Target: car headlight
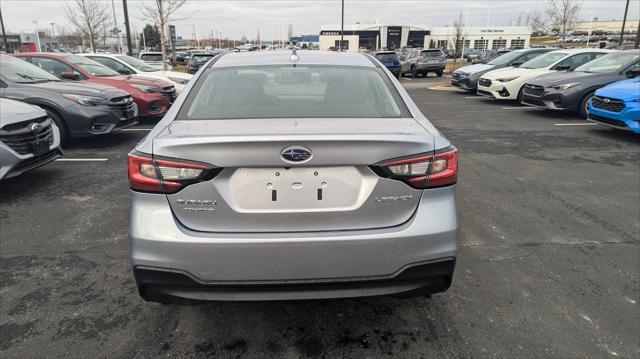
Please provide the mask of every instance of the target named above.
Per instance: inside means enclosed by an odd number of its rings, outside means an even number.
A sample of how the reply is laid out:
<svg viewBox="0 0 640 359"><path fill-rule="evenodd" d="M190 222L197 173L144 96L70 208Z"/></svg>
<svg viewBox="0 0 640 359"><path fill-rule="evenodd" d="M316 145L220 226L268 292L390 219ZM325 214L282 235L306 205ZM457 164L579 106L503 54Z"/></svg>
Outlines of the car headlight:
<svg viewBox="0 0 640 359"><path fill-rule="evenodd" d="M106 104L107 100L101 97L89 96L84 95L68 94L62 94L62 96L70 100L82 105L88 106L92 106Z"/></svg>
<svg viewBox="0 0 640 359"><path fill-rule="evenodd" d="M188 79L179 78L175 77L166 77L170 80L178 84L182 85L186 85L189 81Z"/></svg>
<svg viewBox="0 0 640 359"><path fill-rule="evenodd" d="M518 78L520 77L518 76L513 76L515 77L511 77L501 78L497 79L498 82L502 82L504 83L509 82Z"/></svg>
<svg viewBox="0 0 640 359"><path fill-rule="evenodd" d="M575 82L577 83L571 83L559 85L553 86L551 86L551 88L556 90L563 91L574 87L580 84L580 82Z"/></svg>
<svg viewBox="0 0 640 359"><path fill-rule="evenodd" d="M160 92L160 89L156 87L137 84L131 84L129 85L145 93L153 93Z"/></svg>

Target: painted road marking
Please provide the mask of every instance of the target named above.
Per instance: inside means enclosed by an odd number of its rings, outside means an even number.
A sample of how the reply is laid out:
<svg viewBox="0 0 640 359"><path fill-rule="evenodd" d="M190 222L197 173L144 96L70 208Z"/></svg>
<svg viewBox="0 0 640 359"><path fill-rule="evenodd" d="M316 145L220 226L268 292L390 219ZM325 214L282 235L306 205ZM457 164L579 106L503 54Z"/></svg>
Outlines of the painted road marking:
<svg viewBox="0 0 640 359"><path fill-rule="evenodd" d="M517 107L501 107L502 110L507 110L524 109L532 109L532 107L524 106L521 106Z"/></svg>
<svg viewBox="0 0 640 359"><path fill-rule="evenodd" d="M463 98L468 99L481 99L485 97L477 96L466 96Z"/></svg>
<svg viewBox="0 0 640 359"><path fill-rule="evenodd" d="M597 123L593 123L588 122L584 123L559 123L553 124L556 126L598 126L598 124Z"/></svg>
<svg viewBox="0 0 640 359"><path fill-rule="evenodd" d="M65 162L101 162L108 161L108 158L59 158L61 159L56 159L56 161Z"/></svg>

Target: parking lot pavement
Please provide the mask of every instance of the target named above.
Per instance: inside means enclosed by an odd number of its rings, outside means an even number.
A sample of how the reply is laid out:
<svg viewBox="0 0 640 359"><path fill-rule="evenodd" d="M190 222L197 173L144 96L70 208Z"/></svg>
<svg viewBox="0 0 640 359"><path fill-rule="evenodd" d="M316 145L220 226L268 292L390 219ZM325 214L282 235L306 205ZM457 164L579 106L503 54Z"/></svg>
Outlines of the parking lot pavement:
<svg viewBox="0 0 640 359"><path fill-rule="evenodd" d="M575 116L550 113L475 97L455 91L427 89L442 78L401 80L424 113L460 149L460 176L458 188L460 228L460 254L453 286L448 292L427 299L373 298L353 300L277 303L223 303L194 306L167 306L143 302L137 295L128 260L127 217L129 204L126 171L126 154L147 132L143 130L124 131L114 136L78 142L66 149L65 158L78 161L59 161L0 184L0 357L13 357L235 357L242 354L253 357L640 357L639 275L640 142L638 136L589 125ZM153 125L145 122L136 128L147 128Z"/></svg>

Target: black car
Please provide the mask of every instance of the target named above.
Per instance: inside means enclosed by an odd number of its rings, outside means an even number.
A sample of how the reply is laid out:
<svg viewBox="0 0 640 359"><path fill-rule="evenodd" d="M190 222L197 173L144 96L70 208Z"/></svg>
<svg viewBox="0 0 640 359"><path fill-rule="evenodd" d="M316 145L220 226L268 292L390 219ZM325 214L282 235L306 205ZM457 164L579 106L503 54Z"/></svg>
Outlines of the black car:
<svg viewBox="0 0 640 359"><path fill-rule="evenodd" d="M0 97L23 101L43 108L59 129L62 142L70 138L84 137L107 134L119 129L133 125L138 122L138 113L137 108L131 96L126 92L111 86L82 82L63 81L36 66L12 56L0 55Z"/></svg>
<svg viewBox="0 0 640 359"><path fill-rule="evenodd" d="M615 52L602 56L579 67L575 71L554 73L537 77L524 85L522 103L528 105L553 110L578 112L582 116L586 116L588 102L596 90L611 83L636 76L640 70L640 56L638 50L626 50Z"/></svg>
<svg viewBox="0 0 640 359"><path fill-rule="evenodd" d="M200 68L203 65L212 58L219 54L217 53L207 52L205 53L192 53L187 65L187 72L190 74L195 74Z"/></svg>
<svg viewBox="0 0 640 359"><path fill-rule="evenodd" d="M452 75L451 85L473 93L477 92L477 85L481 76L487 72L507 67L516 67L542 54L554 50L558 50L555 48L533 48L531 49L524 49L511 51L495 58L486 64L475 64L457 69Z"/></svg>

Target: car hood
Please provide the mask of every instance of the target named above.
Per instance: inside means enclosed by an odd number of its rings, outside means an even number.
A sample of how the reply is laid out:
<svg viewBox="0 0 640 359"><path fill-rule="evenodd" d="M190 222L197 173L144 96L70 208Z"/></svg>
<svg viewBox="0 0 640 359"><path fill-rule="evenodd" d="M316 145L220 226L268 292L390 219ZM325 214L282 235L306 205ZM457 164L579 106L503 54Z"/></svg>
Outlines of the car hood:
<svg viewBox="0 0 640 359"><path fill-rule="evenodd" d="M467 74L471 74L486 71L491 69L494 68L494 65L482 64L476 64L474 65L466 66L458 69L454 72L461 72Z"/></svg>
<svg viewBox="0 0 640 359"><path fill-rule="evenodd" d="M610 82L616 78L617 74L616 72L600 73L574 72L553 72L555 73L546 74L539 76L529 82L531 84L546 87L555 86L563 84L579 82L591 85L591 84L606 83Z"/></svg>
<svg viewBox="0 0 640 359"><path fill-rule="evenodd" d="M18 101L2 98L0 98L0 128L6 125L23 121L34 119L40 117L46 116L46 112L39 107Z"/></svg>
<svg viewBox="0 0 640 359"><path fill-rule="evenodd" d="M127 96L129 94L111 86L83 81L74 82L62 81L50 81L50 82L27 84L23 84L25 85L53 91L60 93L68 93L80 95L103 95L109 97Z"/></svg>
<svg viewBox="0 0 640 359"><path fill-rule="evenodd" d="M166 77L170 77L189 80L193 77L193 75L181 72L173 71L152 71L154 72L143 73L146 74L156 74L161 75Z"/></svg>
<svg viewBox="0 0 640 359"><path fill-rule="evenodd" d="M501 78L509 77L534 76L547 73L550 71L546 68L538 69L532 69L516 68L511 67L507 68L498 69L487 73L482 77L491 80Z"/></svg>
<svg viewBox="0 0 640 359"><path fill-rule="evenodd" d="M166 81L159 79L154 79L146 77L132 76L126 76L118 76L110 77L110 79L118 80L127 82L129 84L133 84L149 86L153 86L162 88L165 87L172 86L172 84Z"/></svg>
<svg viewBox="0 0 640 359"><path fill-rule="evenodd" d="M617 82L604 87L600 89L596 92L596 95L618 99L625 101L631 101L640 99L640 93L638 89L640 85L640 77L635 77L637 78Z"/></svg>

